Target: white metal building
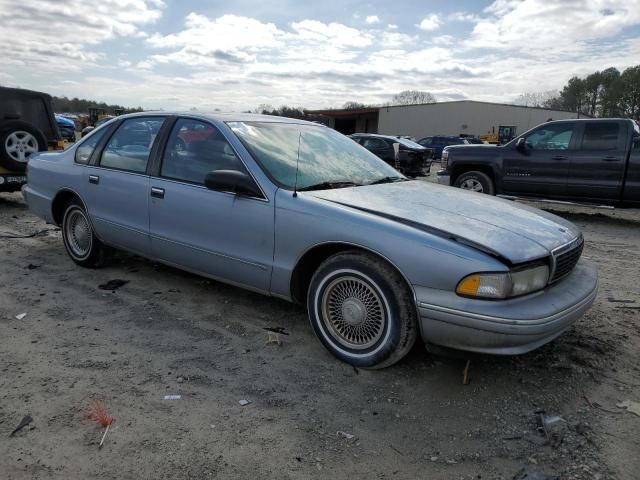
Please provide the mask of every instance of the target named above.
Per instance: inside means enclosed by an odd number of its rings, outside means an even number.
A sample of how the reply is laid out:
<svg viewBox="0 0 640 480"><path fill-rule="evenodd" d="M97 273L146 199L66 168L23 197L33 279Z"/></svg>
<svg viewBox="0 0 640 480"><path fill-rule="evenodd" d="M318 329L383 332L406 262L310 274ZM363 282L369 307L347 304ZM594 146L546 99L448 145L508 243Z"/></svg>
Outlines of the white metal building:
<svg viewBox="0 0 640 480"><path fill-rule="evenodd" d="M550 119L559 119L578 118L578 114L566 111L466 100L404 106L372 107L351 110L345 109L313 110L306 113L320 116L328 126L346 134L365 132L392 135L409 135L419 139L426 136L441 135L468 135L475 136L491 133L497 133L500 126L516 127L515 136Z"/></svg>
<svg viewBox="0 0 640 480"><path fill-rule="evenodd" d="M382 107L379 111L378 126L378 133L392 135L410 135L419 138L435 135L478 135L497 132L500 125L516 127L516 134L520 134L529 129L550 119L556 120L560 119L579 118L578 114L571 112L532 107L463 100L457 101L405 106Z"/></svg>

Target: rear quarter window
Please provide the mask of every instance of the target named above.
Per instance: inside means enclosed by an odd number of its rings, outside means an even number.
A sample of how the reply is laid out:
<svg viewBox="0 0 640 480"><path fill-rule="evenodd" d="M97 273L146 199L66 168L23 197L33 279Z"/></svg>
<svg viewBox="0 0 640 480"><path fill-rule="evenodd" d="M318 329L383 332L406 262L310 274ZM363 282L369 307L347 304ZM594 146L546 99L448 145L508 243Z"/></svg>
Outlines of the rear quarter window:
<svg viewBox="0 0 640 480"><path fill-rule="evenodd" d="M78 145L75 155L75 163L87 165L97 145L104 136L107 129L101 129L94 132Z"/></svg>

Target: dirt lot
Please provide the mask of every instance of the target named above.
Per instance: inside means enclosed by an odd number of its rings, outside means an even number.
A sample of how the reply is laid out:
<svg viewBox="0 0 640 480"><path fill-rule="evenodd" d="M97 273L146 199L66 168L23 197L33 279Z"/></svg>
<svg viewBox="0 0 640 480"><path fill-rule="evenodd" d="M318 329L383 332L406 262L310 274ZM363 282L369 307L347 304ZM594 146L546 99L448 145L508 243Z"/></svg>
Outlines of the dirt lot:
<svg viewBox="0 0 640 480"><path fill-rule="evenodd" d="M640 417L616 405L623 400L640 401L640 290L638 283L640 244L640 212L591 210L565 207L552 209L581 226L587 239L585 255L598 265L602 287L593 309L566 334L536 352L516 358L472 358L469 385L461 384L465 360L431 356L420 345L399 365L382 371L357 370L333 359L314 338L302 308L190 275L126 254L117 254L106 268L89 271L75 266L64 253L59 232L30 215L18 194L0 196L0 235L47 231L33 238L1 239L0 344L0 478L122 479L245 478L512 479L520 469L558 474L564 479L637 479L640 466ZM83 410L91 399L103 399L116 419L101 451L98 446L102 430L83 417ZM564 419L549 428L547 437L537 428L540 414ZM282 345L266 344L268 327L283 327ZM112 278L130 282L113 292L97 288ZM34 421L10 438L9 434L27 413ZM166 394L181 394L180 400L162 400ZM338 430L355 436L349 439L337 434ZM252 403L240 407L242 398Z"/></svg>

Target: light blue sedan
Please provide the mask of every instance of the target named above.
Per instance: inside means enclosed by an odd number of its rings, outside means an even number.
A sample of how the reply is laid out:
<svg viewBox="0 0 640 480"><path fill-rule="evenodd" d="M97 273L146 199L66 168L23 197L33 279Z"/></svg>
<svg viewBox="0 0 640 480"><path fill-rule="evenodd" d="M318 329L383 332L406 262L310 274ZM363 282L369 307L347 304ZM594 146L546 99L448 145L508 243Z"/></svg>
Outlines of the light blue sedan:
<svg viewBox="0 0 640 480"><path fill-rule="evenodd" d="M425 344L491 354L520 354L538 347L560 335L591 306L597 291L597 272L581 258L584 238L574 225L554 215L488 196L406 178L358 144L329 128L308 122L260 115L215 115L140 113L113 119L64 152L39 154L28 163L28 183L22 191L32 212L61 227L65 249L75 264L94 268L104 260L105 244L218 280L306 305L313 330L325 347L338 358L355 366L378 368L394 364L410 350L419 334Z"/></svg>

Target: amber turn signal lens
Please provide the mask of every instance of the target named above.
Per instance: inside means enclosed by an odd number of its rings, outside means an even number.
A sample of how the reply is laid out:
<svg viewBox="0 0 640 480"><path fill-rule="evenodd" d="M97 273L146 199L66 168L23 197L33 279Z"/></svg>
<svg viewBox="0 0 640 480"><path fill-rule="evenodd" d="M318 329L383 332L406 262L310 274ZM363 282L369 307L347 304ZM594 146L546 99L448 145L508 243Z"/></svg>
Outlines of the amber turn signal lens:
<svg viewBox="0 0 640 480"><path fill-rule="evenodd" d="M480 275L470 275L461 281L458 285L456 291L459 294L463 295L476 296L481 283Z"/></svg>

